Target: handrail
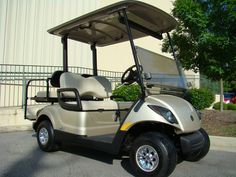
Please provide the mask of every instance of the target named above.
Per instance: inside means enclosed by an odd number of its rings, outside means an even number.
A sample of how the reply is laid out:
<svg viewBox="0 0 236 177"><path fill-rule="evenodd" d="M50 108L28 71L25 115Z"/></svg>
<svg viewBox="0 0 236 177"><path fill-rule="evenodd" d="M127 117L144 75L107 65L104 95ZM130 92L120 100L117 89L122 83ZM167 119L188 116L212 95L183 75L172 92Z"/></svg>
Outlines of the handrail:
<svg viewBox="0 0 236 177"><path fill-rule="evenodd" d="M47 85L46 88L46 99L50 98L49 97L49 80L52 78L49 78L45 79L33 79L27 80L27 82L25 90L25 96L24 111L24 119L27 119L27 114L28 100L28 89L31 82L36 81L46 81Z"/></svg>

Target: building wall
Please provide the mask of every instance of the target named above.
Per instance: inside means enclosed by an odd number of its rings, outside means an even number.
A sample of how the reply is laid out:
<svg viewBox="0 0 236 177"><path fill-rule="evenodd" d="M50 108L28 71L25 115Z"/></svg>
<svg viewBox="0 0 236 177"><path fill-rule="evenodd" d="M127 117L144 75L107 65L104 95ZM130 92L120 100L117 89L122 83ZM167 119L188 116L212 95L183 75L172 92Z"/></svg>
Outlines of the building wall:
<svg viewBox="0 0 236 177"><path fill-rule="evenodd" d="M40 65L47 65L51 66L62 65L62 46L59 37L51 35L47 32L48 29L96 9L118 1L119 0L0 0L0 64ZM133 58L130 46L128 42L104 48L98 48L98 68L100 69L114 71L123 71L133 64ZM0 105L19 105L20 100L24 95L24 90L21 85L22 80L19 80L18 75L12 76L13 72L23 73L20 69L20 65L11 71L8 66L4 66L5 70L1 66L0 73L5 71L5 75L9 75L8 80L0 83ZM77 42L69 41L69 65L75 66L92 68L92 60L90 46ZM156 52L167 57L173 57L169 54L163 53L161 51L161 43L162 42L150 37L135 40L135 44L142 47ZM142 0L160 8L168 13L170 13L172 6L172 0ZM199 85L199 80L195 82L194 85ZM30 71L33 73L36 71L32 70ZM15 99L17 96L19 99Z"/></svg>
<svg viewBox="0 0 236 177"><path fill-rule="evenodd" d="M62 46L59 37L51 35L47 32L48 29L86 13L101 7L120 1L121 0L0 0L0 64L23 64L46 65L62 65ZM134 63L129 43L127 42L103 48L98 48L98 68L104 70L123 71ZM90 46L69 40L69 65L76 66L87 67L91 68L92 64ZM169 54L161 52L161 41L155 39L151 37L148 37L136 40L135 44L161 54L168 57L173 57ZM154 5L170 14L171 12L173 0L142 0L145 2Z"/></svg>
<svg viewBox="0 0 236 177"><path fill-rule="evenodd" d="M48 65L62 65L62 47L59 37L51 35L47 32L48 29L86 13L96 9L98 5L98 0L0 0L0 64L25 64ZM69 43L69 49L70 65L77 65L85 67L91 67L91 54L89 46L71 41Z"/></svg>

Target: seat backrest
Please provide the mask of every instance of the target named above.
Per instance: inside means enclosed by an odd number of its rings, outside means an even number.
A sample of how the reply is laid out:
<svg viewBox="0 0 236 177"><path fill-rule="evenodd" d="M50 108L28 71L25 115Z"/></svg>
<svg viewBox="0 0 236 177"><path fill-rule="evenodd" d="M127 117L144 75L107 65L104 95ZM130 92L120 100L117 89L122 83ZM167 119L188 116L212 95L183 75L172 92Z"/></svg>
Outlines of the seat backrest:
<svg viewBox="0 0 236 177"><path fill-rule="evenodd" d="M70 72L66 72L62 74L60 78L60 87L63 88L76 88L79 92L80 96L92 96L98 98L107 98L111 96L112 92L112 88L111 84L109 80L102 76L96 76L86 77L86 78L80 75L71 73Z"/></svg>
<svg viewBox="0 0 236 177"><path fill-rule="evenodd" d="M59 70L57 71L56 71L52 74L50 82L53 87L60 87L60 79L61 75L64 71Z"/></svg>

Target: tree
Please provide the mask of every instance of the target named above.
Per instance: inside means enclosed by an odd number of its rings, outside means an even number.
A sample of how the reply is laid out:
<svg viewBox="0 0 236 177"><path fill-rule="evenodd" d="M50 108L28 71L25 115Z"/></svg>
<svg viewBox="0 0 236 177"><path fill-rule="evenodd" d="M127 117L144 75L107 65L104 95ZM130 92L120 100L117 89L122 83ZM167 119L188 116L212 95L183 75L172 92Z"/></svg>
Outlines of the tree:
<svg viewBox="0 0 236 177"><path fill-rule="evenodd" d="M178 26L176 29L171 35L176 53L177 58L179 59L185 69L190 69L205 75L212 80L226 80L228 81L235 80L236 76L236 0L176 0L174 3L173 16L177 18L178 22ZM170 52L170 45L165 37L162 49L165 52Z"/></svg>

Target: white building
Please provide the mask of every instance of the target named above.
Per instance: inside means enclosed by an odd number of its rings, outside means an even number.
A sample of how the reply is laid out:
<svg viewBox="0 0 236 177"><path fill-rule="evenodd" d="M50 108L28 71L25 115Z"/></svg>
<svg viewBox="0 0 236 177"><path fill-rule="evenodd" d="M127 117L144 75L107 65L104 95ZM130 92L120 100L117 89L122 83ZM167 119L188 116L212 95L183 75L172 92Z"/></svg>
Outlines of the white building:
<svg viewBox="0 0 236 177"><path fill-rule="evenodd" d="M54 66L62 66L62 46L59 37L51 35L46 30L72 19L99 8L118 1L120 0L0 0L0 81L1 79L1 72L5 72L7 67L2 68L1 64L35 65ZM124 43L102 48L98 48L98 69L122 72L134 63L129 43ZM90 46L88 45L76 42L70 40L68 48L69 50L69 65L74 66L90 68L92 67L92 59ZM163 53L161 51L161 41L148 37L148 38L135 40L135 44L137 45L159 53L167 57L173 57L169 54ZM14 105L10 100L14 99L10 93L15 92L15 87L7 87L0 83L0 108L1 106L1 102L9 101L9 105ZM145 2L154 5L170 14L173 5L172 4L172 0L142 0ZM199 76L192 72L187 73L199 79ZM18 91L18 94L23 93L22 87ZM198 87L199 83L192 83ZM9 72L15 72L16 70L6 71ZM19 70L18 72L23 72Z"/></svg>
<svg viewBox="0 0 236 177"><path fill-rule="evenodd" d="M98 8L99 0L1 0L0 3L0 64L18 64L51 65L62 65L62 46L60 42L60 38L50 35L47 30L57 25L89 12ZM89 67L92 61L83 59L90 57L90 49L82 44L73 43L73 40L70 44L70 56L73 60L71 64L80 64L85 67Z"/></svg>
<svg viewBox="0 0 236 177"><path fill-rule="evenodd" d="M99 8L121 0L0 0L0 64L17 64L52 65L62 65L62 46L58 37L50 35L47 30L55 26L98 8ZM99 65L100 69L119 71L125 70L126 66L117 64L116 61L132 62L132 59L128 60L127 58L132 56L127 42L127 45L120 45L103 48L98 51L101 57ZM91 54L89 46L76 42L70 41L69 48L70 65L85 67L91 67L91 59L90 61ZM140 39L136 41L137 45L145 46L149 49L157 52L167 57L171 57L171 55L161 52L161 41L151 38L145 39ZM143 0L144 2L149 3L160 8L168 13L171 13L173 0ZM123 59L118 56L118 55L114 58L113 51L120 53L126 53L127 57ZM113 59L112 66L107 64L111 58Z"/></svg>

